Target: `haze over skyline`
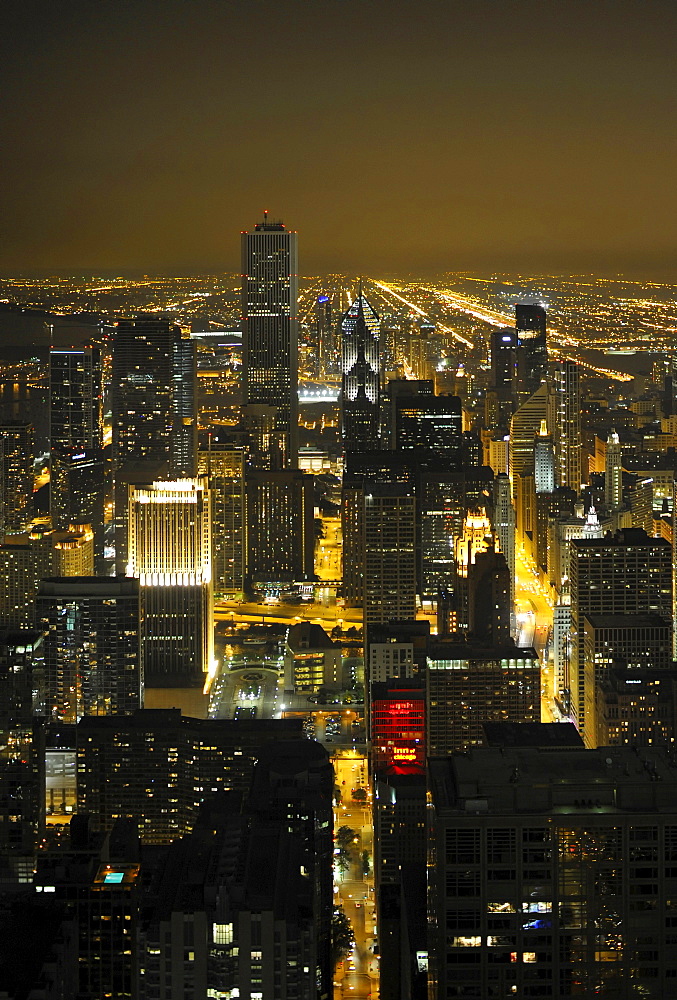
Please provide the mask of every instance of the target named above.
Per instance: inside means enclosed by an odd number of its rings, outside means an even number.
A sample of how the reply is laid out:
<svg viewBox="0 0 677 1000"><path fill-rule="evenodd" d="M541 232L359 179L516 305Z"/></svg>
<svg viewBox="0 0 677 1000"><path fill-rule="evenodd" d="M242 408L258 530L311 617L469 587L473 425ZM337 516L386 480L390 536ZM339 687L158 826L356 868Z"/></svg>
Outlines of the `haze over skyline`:
<svg viewBox="0 0 677 1000"><path fill-rule="evenodd" d="M0 178L0 209L4 221L0 273L45 270L239 271L237 233L257 221L265 208L300 233L300 272L417 273L465 270L588 270L675 281L677 194L673 180L677 141L673 120L677 95L673 50L677 9L671 2L466 3L336 0L213 3L89 2L7 3L0 47L4 83L0 114L5 146Z"/></svg>

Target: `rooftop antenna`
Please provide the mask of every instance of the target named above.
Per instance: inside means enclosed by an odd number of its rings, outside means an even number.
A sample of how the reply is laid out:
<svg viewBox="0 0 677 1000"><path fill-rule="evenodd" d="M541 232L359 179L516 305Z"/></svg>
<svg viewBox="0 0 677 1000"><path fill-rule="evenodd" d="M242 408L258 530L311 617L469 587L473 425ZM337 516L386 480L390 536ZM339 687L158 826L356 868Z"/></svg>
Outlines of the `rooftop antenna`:
<svg viewBox="0 0 677 1000"><path fill-rule="evenodd" d="M267 224L268 212L267 208L263 213L264 217L264 225Z"/></svg>

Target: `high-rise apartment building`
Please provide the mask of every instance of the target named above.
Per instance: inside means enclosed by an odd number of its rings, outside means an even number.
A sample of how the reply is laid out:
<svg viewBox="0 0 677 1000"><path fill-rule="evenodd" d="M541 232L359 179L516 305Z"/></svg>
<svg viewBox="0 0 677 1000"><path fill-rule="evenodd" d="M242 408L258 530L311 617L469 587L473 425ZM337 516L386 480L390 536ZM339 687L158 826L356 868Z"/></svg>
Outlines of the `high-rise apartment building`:
<svg viewBox="0 0 677 1000"><path fill-rule="evenodd" d="M68 456L81 451L91 451L100 448L102 443L102 382L101 349L97 346L87 346L83 348L58 349L53 347L50 352L49 381L49 431L51 451L58 456Z"/></svg>
<svg viewBox="0 0 677 1000"><path fill-rule="evenodd" d="M143 706L144 679L141 640L143 613L138 580L119 577L53 577L43 580L36 601L36 623L45 631L44 660L41 683L37 685L41 713L54 722L71 725L84 716L95 715L131 714Z"/></svg>
<svg viewBox="0 0 677 1000"><path fill-rule="evenodd" d="M41 630L3 629L0 633L0 879L3 884L29 882L34 868L35 853L44 834L45 814L44 790L45 782L45 753L43 721L34 716L33 693L42 666L43 636Z"/></svg>
<svg viewBox="0 0 677 1000"><path fill-rule="evenodd" d="M429 762L429 996L434 1000L461 996L562 998L605 996L628 1000L639 995L670 996L675 992L677 962L671 901L677 860L677 774L670 749L615 747L546 749L547 740L531 745L484 747Z"/></svg>
<svg viewBox="0 0 677 1000"><path fill-rule="evenodd" d="M578 494L580 490L582 478L581 398L580 393L580 367L576 361L564 360L557 363L555 371L556 439L557 476L558 485L572 489Z"/></svg>
<svg viewBox="0 0 677 1000"><path fill-rule="evenodd" d="M126 574L139 579L143 596L144 612L142 638L146 687L186 687L203 685L213 663L213 590L211 538L211 499L205 477L134 485L129 487L129 557Z"/></svg>
<svg viewBox="0 0 677 1000"><path fill-rule="evenodd" d="M345 452L363 451L379 447L381 385L380 380L380 355L379 344L380 320L378 315L359 289L358 296L341 318L342 352L342 433Z"/></svg>
<svg viewBox="0 0 677 1000"><path fill-rule="evenodd" d="M263 221L242 235L243 407L263 405L274 407L275 434L270 469L296 468L298 453L298 267L297 234L286 229L282 222L270 222L265 212Z"/></svg>
<svg viewBox="0 0 677 1000"><path fill-rule="evenodd" d="M19 421L3 421L0 425L0 535L24 532L30 523L33 515L34 459L34 430L32 424Z"/></svg>
<svg viewBox="0 0 677 1000"><path fill-rule="evenodd" d="M586 711L595 692L589 692L586 680L584 617L593 618L602 615L657 615L671 626L673 610L672 552L670 544L664 539L649 537L642 529L628 528L618 532L613 538L575 538L570 541L570 586L573 639L569 682L572 718L587 743L593 734L587 730Z"/></svg>
<svg viewBox="0 0 677 1000"><path fill-rule="evenodd" d="M133 817L138 821L141 839L146 843L164 844L190 831L197 815L201 801L214 792L233 790L245 791L251 783L254 765L265 743L273 740L279 748L282 741L302 739L302 719L206 720L182 716L179 709L143 709L133 714L102 717L84 716L77 726L78 811L91 813L101 829L110 830L117 817Z"/></svg>
<svg viewBox="0 0 677 1000"><path fill-rule="evenodd" d="M52 533L47 523L34 523L28 532L6 535L0 546L0 620L4 625L15 628L32 628L34 624L34 602L41 580L45 577L52 575Z"/></svg>

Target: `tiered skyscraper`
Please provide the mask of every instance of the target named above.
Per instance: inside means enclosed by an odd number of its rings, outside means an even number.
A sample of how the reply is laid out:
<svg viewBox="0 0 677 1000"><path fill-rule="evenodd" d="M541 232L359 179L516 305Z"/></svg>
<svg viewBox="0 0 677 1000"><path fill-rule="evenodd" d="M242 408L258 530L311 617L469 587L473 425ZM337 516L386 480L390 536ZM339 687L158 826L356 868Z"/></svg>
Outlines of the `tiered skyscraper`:
<svg viewBox="0 0 677 1000"><path fill-rule="evenodd" d="M271 416L274 433L271 443L269 469L296 468L298 453L298 257L296 233L288 231L282 222L269 222L265 212L264 221L255 225L254 230L242 232L242 320L243 342L243 399L245 424L250 407L273 407Z"/></svg>
<svg viewBox="0 0 677 1000"><path fill-rule="evenodd" d="M345 450L349 452L367 450L379 447L380 393L379 316L363 295L360 288L360 293L341 319L342 349L343 438Z"/></svg>

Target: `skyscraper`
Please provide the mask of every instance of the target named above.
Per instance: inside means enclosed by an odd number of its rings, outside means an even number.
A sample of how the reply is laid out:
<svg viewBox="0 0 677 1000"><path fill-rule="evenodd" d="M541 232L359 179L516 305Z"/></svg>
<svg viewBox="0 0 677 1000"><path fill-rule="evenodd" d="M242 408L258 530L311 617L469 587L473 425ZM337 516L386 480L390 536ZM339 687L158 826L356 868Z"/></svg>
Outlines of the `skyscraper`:
<svg viewBox="0 0 677 1000"><path fill-rule="evenodd" d="M223 444L210 444L209 450L199 452L199 474L207 476L212 498L212 542L214 589L215 594L239 593L243 590L246 567L246 534L245 525L246 517L244 471L245 448Z"/></svg>
<svg viewBox="0 0 677 1000"><path fill-rule="evenodd" d="M518 340L517 353L517 393L522 402L535 392L547 374L547 364L548 358L546 332L547 315L545 306L541 301L523 300L515 303L517 336Z"/></svg>
<svg viewBox="0 0 677 1000"><path fill-rule="evenodd" d="M80 349L51 349L49 375L49 433L51 450L61 457L75 452L98 449L102 442L102 388L101 351L98 346L87 346Z"/></svg>
<svg viewBox="0 0 677 1000"><path fill-rule="evenodd" d="M366 627L376 622L414 619L416 612L416 585L415 550L416 528L414 491L406 486L375 483L365 487L363 523L364 527L364 620Z"/></svg>
<svg viewBox="0 0 677 1000"><path fill-rule="evenodd" d="M6 533L16 533L25 531L30 523L33 514L34 458L34 430L32 424L21 421L3 421L0 425L0 538Z"/></svg>
<svg viewBox="0 0 677 1000"><path fill-rule="evenodd" d="M564 360L557 363L555 375L555 400L557 417L556 426L556 449L558 485L572 488L578 495L581 486L582 472L581 454L582 450L581 425L580 367L575 361Z"/></svg>
<svg viewBox="0 0 677 1000"><path fill-rule="evenodd" d="M609 511L617 509L622 505L622 450L618 434L613 428L607 438L605 462L605 502Z"/></svg>
<svg viewBox="0 0 677 1000"><path fill-rule="evenodd" d="M120 320L117 324L113 345L112 396L113 431L113 471L115 492L116 558L118 572L125 573L127 560L127 485L140 475L144 479L193 476L196 470L196 343L183 337L181 329L168 320L154 316L141 316L133 320Z"/></svg>
<svg viewBox="0 0 677 1000"><path fill-rule="evenodd" d="M626 528L611 538L574 538L570 543L570 577L573 644L570 667L570 692L572 717L587 744L593 737L587 717L591 700L595 696L586 677L584 630L584 616L653 614L659 616L667 623L671 623L673 609L672 552L670 544L664 539L650 537L640 528Z"/></svg>
<svg viewBox="0 0 677 1000"><path fill-rule="evenodd" d="M298 258L296 233L288 231L282 222L270 222L264 212L264 220L242 235L243 406L264 405L275 407L275 445L271 463L273 469L296 468L298 453Z"/></svg>
<svg viewBox="0 0 677 1000"><path fill-rule="evenodd" d="M380 362L379 343L380 321L379 316L363 295L361 291L341 320L342 344L342 400L344 449L348 452L368 450L379 447L380 394Z"/></svg>
<svg viewBox="0 0 677 1000"><path fill-rule="evenodd" d="M211 498L204 478L133 485L129 487L129 555L127 575L140 579L145 611L142 639L147 687L186 687L202 685L212 665L213 655L211 520Z"/></svg>

